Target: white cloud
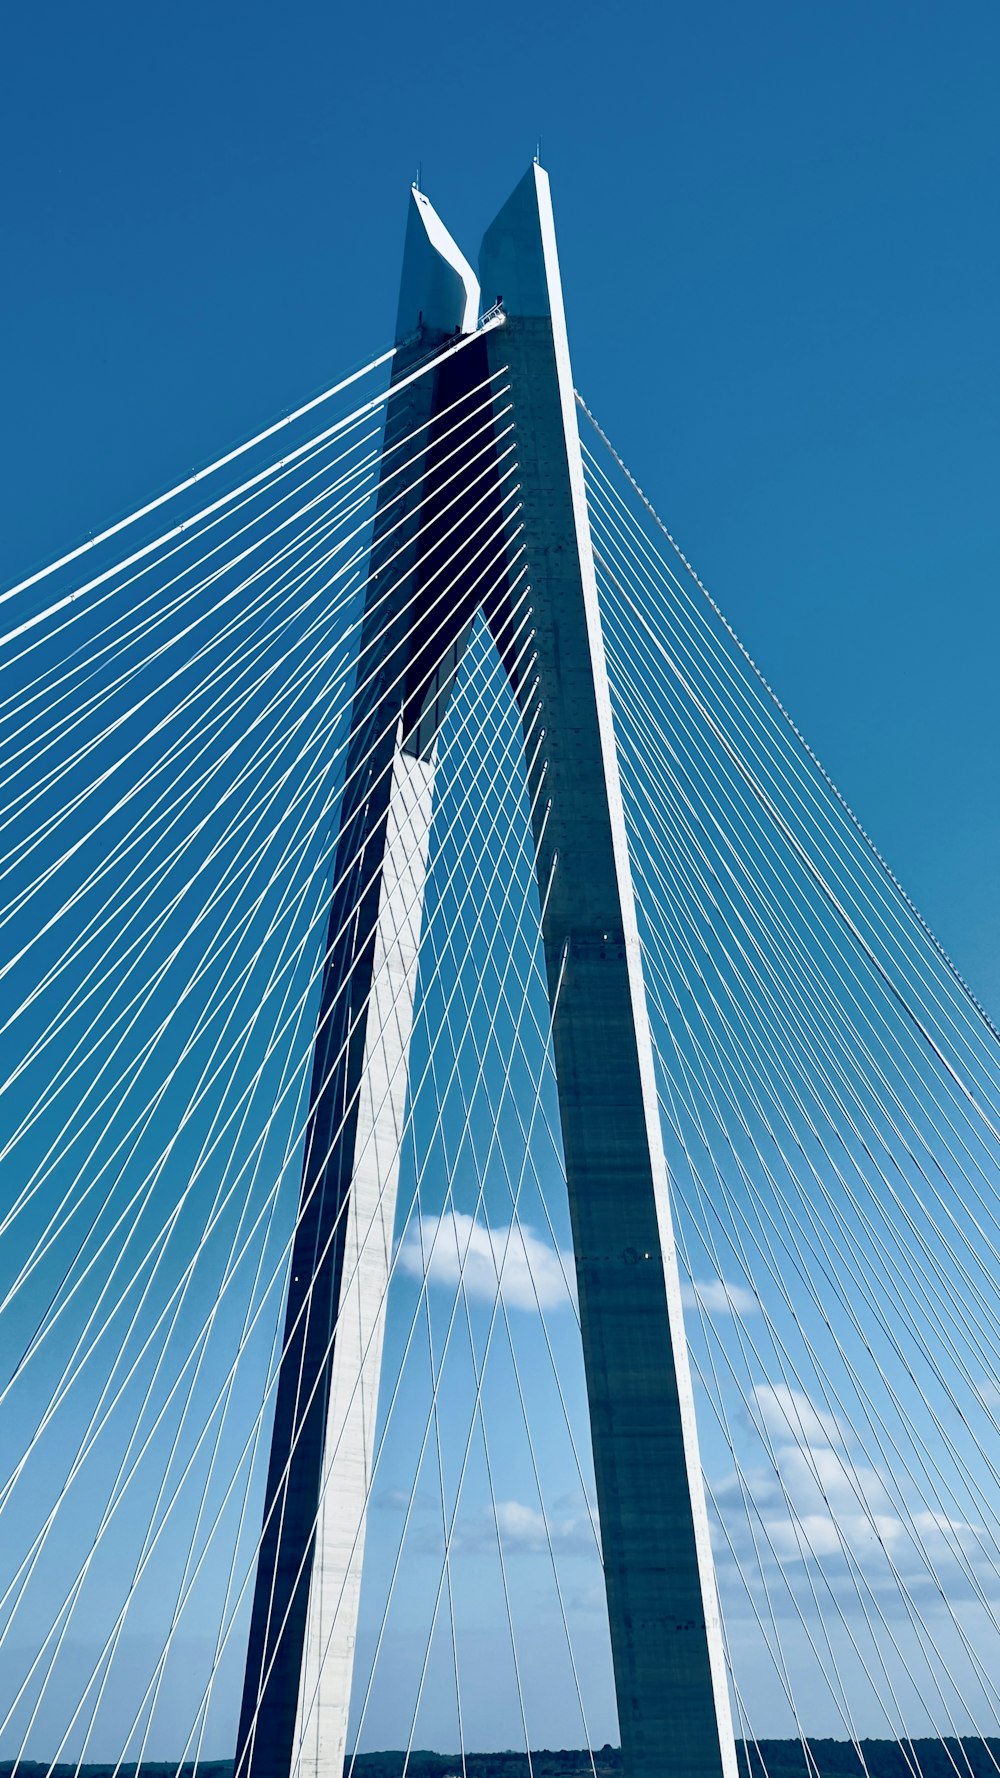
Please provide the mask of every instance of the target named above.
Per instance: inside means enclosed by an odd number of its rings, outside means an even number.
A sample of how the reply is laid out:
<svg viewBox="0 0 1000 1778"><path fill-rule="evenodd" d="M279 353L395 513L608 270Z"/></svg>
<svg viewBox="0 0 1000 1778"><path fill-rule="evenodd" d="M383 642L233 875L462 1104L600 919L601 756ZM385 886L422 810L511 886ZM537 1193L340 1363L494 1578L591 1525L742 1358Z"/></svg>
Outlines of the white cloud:
<svg viewBox="0 0 1000 1778"><path fill-rule="evenodd" d="M577 1500L561 1502L545 1517L537 1506L530 1506L515 1499L497 1501L495 1521L491 1510L480 1518L470 1540L488 1543L495 1538L495 1523L499 1528L505 1554L532 1553L548 1549L549 1540L556 1551L596 1556L595 1528L581 1494Z"/></svg>
<svg viewBox="0 0 1000 1778"><path fill-rule="evenodd" d="M404 1511L409 1503L409 1496L408 1491L400 1487L389 1487L376 1492L372 1501L373 1506L378 1510L397 1512Z"/></svg>
<svg viewBox="0 0 1000 1778"><path fill-rule="evenodd" d="M452 1210L439 1217L423 1216L421 1232L414 1220L408 1225L399 1250L399 1264L406 1274L421 1279L427 1274L430 1284L457 1288L461 1278L471 1299L493 1302L502 1273L502 1299L508 1307L522 1309L552 1309L566 1305L575 1293L575 1276L572 1255L557 1252L550 1241L539 1236L527 1225L496 1224L488 1229L469 1214Z"/></svg>
<svg viewBox="0 0 1000 1778"><path fill-rule="evenodd" d="M720 1278L708 1280L696 1280L682 1283L682 1298L685 1308L696 1310L700 1307L709 1317L730 1314L742 1317L757 1312L759 1308L758 1299L750 1289L738 1284L731 1284Z"/></svg>
<svg viewBox="0 0 1000 1778"><path fill-rule="evenodd" d="M776 1557L784 1561L800 1559L806 1556L823 1557L841 1552L841 1531L836 1520L830 1513L818 1512L801 1514L791 1513L784 1517L776 1515L769 1516L764 1522L770 1544Z"/></svg>
<svg viewBox="0 0 1000 1778"><path fill-rule="evenodd" d="M912 1513L914 1528L926 1547L933 1548L939 1539L948 1550L954 1550L956 1543L966 1550L975 1549L982 1535L973 1524L950 1516L942 1511L925 1509Z"/></svg>
<svg viewBox="0 0 1000 1778"><path fill-rule="evenodd" d="M815 1407L805 1393L784 1383L774 1384L757 1384L753 1390L753 1401L763 1427L772 1439L781 1442L790 1441L799 1446L842 1446L843 1434L835 1416Z"/></svg>
<svg viewBox="0 0 1000 1778"><path fill-rule="evenodd" d="M979 1402L991 1415L995 1415L1000 1406L1000 1384L994 1376L984 1376L977 1383L973 1382L973 1390Z"/></svg>
<svg viewBox="0 0 1000 1778"><path fill-rule="evenodd" d="M497 1502L496 1519L504 1545L508 1548L515 1547L528 1550L537 1550L546 1547L545 1520L540 1510L514 1500Z"/></svg>
<svg viewBox="0 0 1000 1778"><path fill-rule="evenodd" d="M953 1592L968 1591L971 1570L982 1567L977 1528L939 1508L901 1497L900 1483L910 1480L860 1458L853 1450L853 1437L835 1415L816 1406L805 1393L786 1384L757 1384L751 1396L751 1420L761 1438L767 1438L769 1462L743 1467L743 1481L731 1474L713 1485L713 1493L738 1558L751 1564L761 1558L768 1570L776 1560L788 1569L799 1563L819 1559L830 1584L849 1590L847 1556L885 1601L898 1596L899 1574L910 1588L935 1587L944 1573ZM728 1545L718 1541L719 1561L726 1563ZM752 1504L748 1517L744 1488Z"/></svg>
<svg viewBox="0 0 1000 1778"><path fill-rule="evenodd" d="M463 1501L452 1538L451 1551L456 1556L484 1553L491 1556L496 1554L498 1527L505 1556L529 1555L547 1551L550 1543L557 1554L599 1561L600 1538L596 1510L580 1488L551 1502L544 1516L538 1504L528 1504L516 1498L498 1499L496 1503L469 1509ZM409 1536L415 1550L440 1557L442 1549L440 1505L427 1495L418 1500ZM395 1490L385 1497L384 1505L396 1507Z"/></svg>

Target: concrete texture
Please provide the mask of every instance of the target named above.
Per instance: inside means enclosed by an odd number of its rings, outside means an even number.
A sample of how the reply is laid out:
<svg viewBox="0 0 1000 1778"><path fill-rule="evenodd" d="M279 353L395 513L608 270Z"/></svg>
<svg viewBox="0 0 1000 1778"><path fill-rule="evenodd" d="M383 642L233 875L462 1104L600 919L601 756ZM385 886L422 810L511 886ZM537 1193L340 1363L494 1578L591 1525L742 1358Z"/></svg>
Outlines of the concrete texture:
<svg viewBox="0 0 1000 1778"><path fill-rule="evenodd" d="M410 1040L433 793L433 766L396 747L359 1099L354 1169L347 1206L343 1268L325 1438L321 1489L291 1771L302 1778L326 1778L343 1770L364 1548L389 1270L391 1261Z"/></svg>
<svg viewBox="0 0 1000 1778"><path fill-rule="evenodd" d="M550 994L555 1000L554 1041L622 1744L627 1778L736 1778L736 1766L596 587L548 181L534 165L485 236L480 266L486 302L502 298L508 322L409 388L388 415L389 438L429 422L423 479L408 508L408 608L368 613L362 654L378 668L355 704L335 897L315 1057L313 1100L266 1497L268 1517L256 1583L236 1778L342 1778L392 1229L438 727L479 598L469 542L444 490L440 416L504 366L517 424L522 536L527 551L545 741L534 772L547 771L535 835L539 883L546 884L558 856L543 929ZM412 196L399 310L400 337L423 330L397 361L397 373L474 318L475 278L425 199ZM458 553L443 633L436 581L417 567L418 555L447 534ZM510 659L510 613L503 598L486 610L502 658Z"/></svg>
<svg viewBox="0 0 1000 1778"><path fill-rule="evenodd" d="M534 164L484 237L479 273L486 301L502 297L508 325L488 342L492 361L506 366L517 423L522 535L531 577L549 814L536 837L538 882L547 884L553 855L558 858L543 931L550 996L559 984L554 1041L624 1768L630 1778L736 1778L735 1755L639 948L548 181Z"/></svg>
<svg viewBox="0 0 1000 1778"><path fill-rule="evenodd" d="M391 465L413 458L409 471L380 490L348 752L314 1063L298 1222L294 1244L237 1749L236 1778L341 1778L349 1709L388 1277L407 1089L407 1065L433 791L433 745L471 614L473 596L464 582L462 512L449 495L449 598L441 610L442 457L463 443L454 418L486 372L485 345L477 341L389 401L385 444L408 441ZM474 276L424 197L414 191L409 210L400 301L400 330L407 342L393 363L399 379L475 320L478 297Z"/></svg>

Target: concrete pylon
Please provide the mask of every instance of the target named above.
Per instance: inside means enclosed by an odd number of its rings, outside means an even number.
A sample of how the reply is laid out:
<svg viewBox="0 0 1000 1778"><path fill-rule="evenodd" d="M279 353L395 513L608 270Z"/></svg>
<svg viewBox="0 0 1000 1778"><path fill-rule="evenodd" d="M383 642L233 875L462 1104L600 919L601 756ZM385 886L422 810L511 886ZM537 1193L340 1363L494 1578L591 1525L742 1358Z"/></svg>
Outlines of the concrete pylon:
<svg viewBox="0 0 1000 1778"><path fill-rule="evenodd" d="M536 672L545 728L547 820L536 832L537 880L548 885L553 855L558 860L544 910L543 935L550 996L555 1004L553 1037L624 1768L629 1778L736 1778L736 1762L644 987L548 178L534 163L484 236L479 270L485 300L502 299L507 325L487 346L493 363L503 366L518 430L519 532L531 575Z"/></svg>
<svg viewBox="0 0 1000 1778"><path fill-rule="evenodd" d="M479 271L487 301L501 300L507 322L448 359L389 408L387 445L427 422L427 456L407 513L410 572L396 610L379 596L384 507L376 518L372 586L361 640L366 682L355 698L327 967L318 1032L299 1230L295 1241L235 1778L342 1778L389 1261L432 797L435 740L479 598L475 574L458 567L445 629L416 563L442 520L440 421L453 402L501 374L517 429L519 505L508 554L523 550L531 580L533 670L530 692L512 671L511 610L504 596L484 612L512 680L526 731L543 703L544 759L527 748L538 880L546 886L543 930L625 1778L738 1778L684 1325L548 179L534 163L484 237ZM396 357L396 375L476 321L475 278L425 198L415 192L407 229L398 337L419 336Z"/></svg>
<svg viewBox="0 0 1000 1778"><path fill-rule="evenodd" d="M453 481L456 460L477 429L494 482L489 395L461 404L488 377L484 340L476 340L390 399L350 736L314 1062L298 1221L291 1260L281 1361L237 1747L236 1778L341 1778L346 1742L385 1311L407 1090L407 1067L432 807L435 739L474 610L477 549ZM423 194L412 191L406 232L393 375L399 381L453 338L476 330L480 295L474 274ZM442 610L440 563L446 558L450 596Z"/></svg>

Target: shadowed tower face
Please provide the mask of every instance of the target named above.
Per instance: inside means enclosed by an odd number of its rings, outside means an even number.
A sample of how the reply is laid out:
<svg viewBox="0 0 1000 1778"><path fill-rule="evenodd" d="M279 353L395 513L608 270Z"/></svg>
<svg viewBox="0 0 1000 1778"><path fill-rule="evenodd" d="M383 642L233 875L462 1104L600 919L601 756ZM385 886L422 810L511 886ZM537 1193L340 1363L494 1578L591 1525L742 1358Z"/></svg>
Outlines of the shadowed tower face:
<svg viewBox="0 0 1000 1778"><path fill-rule="evenodd" d="M410 373L476 325L480 297L475 276L422 194L411 194L392 377L404 386L389 402L334 873L297 1228L291 1261L283 1344L237 1749L238 1778L341 1774L344 1760L407 1082L407 1068L433 795L435 737L475 605L474 547L454 469L475 433L491 435L491 413L469 395L487 376L485 343L477 340L421 377ZM447 537L450 597L443 611L437 561Z"/></svg>
<svg viewBox="0 0 1000 1778"><path fill-rule="evenodd" d="M511 676L526 731L544 708L545 748L527 748L544 941L622 1747L629 1778L735 1778L735 1758L682 1312L547 175L534 164L484 237L479 270L487 303L501 298L507 321L410 386L388 412L387 441L425 420L423 473L405 519L413 572L405 600L367 612L354 711L345 808L317 1046L300 1222L293 1261L237 1762L238 1778L339 1778L343 1765L396 1186L433 787L435 738L478 599L468 516L449 508L460 551L445 627L418 566L442 517L442 419L502 367L517 425L518 539L530 572L535 661L530 687ZM397 379L447 337L474 329L479 295L471 271L424 197L414 193L406 238L398 337L420 333L395 359ZM509 608L503 599L485 611L504 660L509 652ZM383 546L377 519L372 563Z"/></svg>

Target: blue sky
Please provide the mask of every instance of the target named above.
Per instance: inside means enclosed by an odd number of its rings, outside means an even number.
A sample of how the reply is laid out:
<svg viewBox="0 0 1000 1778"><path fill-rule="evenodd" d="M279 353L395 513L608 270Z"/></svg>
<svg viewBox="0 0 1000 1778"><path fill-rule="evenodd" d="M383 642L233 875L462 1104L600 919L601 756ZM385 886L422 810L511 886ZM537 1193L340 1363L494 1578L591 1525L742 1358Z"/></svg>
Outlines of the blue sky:
<svg viewBox="0 0 1000 1778"><path fill-rule="evenodd" d="M995 886L1000 860L996 813L998 278L995 83L1000 21L987 5L907 5L630 7L584 15L575 7L437 8L432 21L394 5L343 12L316 4L51 5L41 0L5 21L0 92L5 268L0 303L4 350L2 582L8 583L236 442L386 343L392 331L407 186L420 164L424 187L469 255L537 145L552 175L576 382L821 757L982 999L1000 1012ZM572 1559L580 1503L563 1509Z"/></svg>
<svg viewBox="0 0 1000 1778"><path fill-rule="evenodd" d="M1000 22L988 3L910 4L627 6L612 15L559 3L503 9L437 6L430 21L394 4L350 9L318 4L39 4L6 12L2 65L5 576L9 578L241 436L387 337L392 325L406 186L420 162L427 191L470 250L540 139L554 184L577 381L949 947L995 1006L1000 996L991 884L997 876L995 781L997 290L995 73Z"/></svg>

